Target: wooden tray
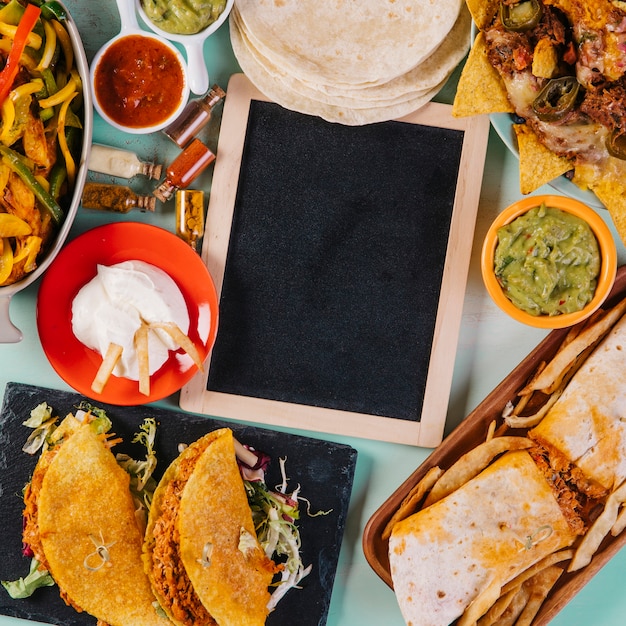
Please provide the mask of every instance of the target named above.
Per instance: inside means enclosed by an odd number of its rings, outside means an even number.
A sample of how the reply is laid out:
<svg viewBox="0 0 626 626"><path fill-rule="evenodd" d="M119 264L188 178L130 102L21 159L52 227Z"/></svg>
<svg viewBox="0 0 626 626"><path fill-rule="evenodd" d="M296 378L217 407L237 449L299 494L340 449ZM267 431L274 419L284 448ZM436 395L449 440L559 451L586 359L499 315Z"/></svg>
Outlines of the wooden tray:
<svg viewBox="0 0 626 626"><path fill-rule="evenodd" d="M506 403L514 398L541 361L552 358L569 329L565 328L551 332L483 401L407 479L381 506L372 516L365 527L362 543L366 558L372 568L387 585L393 588L388 555L388 541L382 539L382 534L388 522L410 490L434 465L447 469L461 456L485 440L489 424L501 416ZM542 626L548 623L574 596L626 543L626 532L615 538L607 537L589 565L575 573L564 573L534 620L533 626ZM626 265L618 269L616 280L605 306L609 306L626 296Z"/></svg>

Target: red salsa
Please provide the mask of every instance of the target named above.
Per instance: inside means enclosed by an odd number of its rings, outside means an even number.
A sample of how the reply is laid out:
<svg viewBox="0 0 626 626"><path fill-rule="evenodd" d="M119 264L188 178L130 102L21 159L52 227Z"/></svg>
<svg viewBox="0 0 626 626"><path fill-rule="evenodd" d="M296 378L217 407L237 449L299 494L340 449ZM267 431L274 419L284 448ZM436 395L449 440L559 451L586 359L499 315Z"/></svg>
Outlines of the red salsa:
<svg viewBox="0 0 626 626"><path fill-rule="evenodd" d="M114 121L127 127L138 128L153 126L162 122L174 112L181 102L184 80L182 67L174 53L166 46L157 40L139 35L129 35L116 41L105 51L96 68L94 79L95 96L102 110Z"/></svg>

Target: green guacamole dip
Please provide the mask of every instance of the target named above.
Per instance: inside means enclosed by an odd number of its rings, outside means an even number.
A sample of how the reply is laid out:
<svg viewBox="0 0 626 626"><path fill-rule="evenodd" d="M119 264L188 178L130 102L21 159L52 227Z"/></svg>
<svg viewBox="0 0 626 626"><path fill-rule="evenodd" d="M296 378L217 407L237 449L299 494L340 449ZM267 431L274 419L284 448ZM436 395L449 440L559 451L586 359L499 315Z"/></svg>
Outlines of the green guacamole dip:
<svg viewBox="0 0 626 626"><path fill-rule="evenodd" d="M505 293L515 306L535 316L546 315L551 316L579 311L593 299L600 268L600 255L597 241L589 225L583 220L567 212L542 204L499 229L494 262L495 274Z"/></svg>
<svg viewBox="0 0 626 626"><path fill-rule="evenodd" d="M225 9L226 0L142 0L142 6L147 16L156 26L165 31L174 34L196 34L217 20L219 16Z"/></svg>

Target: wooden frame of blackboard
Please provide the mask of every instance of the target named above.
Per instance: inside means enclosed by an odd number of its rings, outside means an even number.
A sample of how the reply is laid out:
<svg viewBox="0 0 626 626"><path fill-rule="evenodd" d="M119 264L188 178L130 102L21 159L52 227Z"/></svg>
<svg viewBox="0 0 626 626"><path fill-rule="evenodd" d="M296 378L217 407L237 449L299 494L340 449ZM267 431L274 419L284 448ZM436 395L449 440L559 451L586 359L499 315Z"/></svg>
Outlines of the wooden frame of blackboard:
<svg viewBox="0 0 626 626"><path fill-rule="evenodd" d="M180 406L185 410L209 415L299 429L435 448L442 441L447 412L474 230L479 201L488 135L489 123L487 116L453 118L450 105L431 102L417 111L396 121L462 131L463 140L444 266L421 415L417 421L255 397L251 395L219 392L207 388L212 354L208 359L203 372L199 372L180 392ZM222 291L251 103L269 100L242 74L236 74L229 82L221 126L216 160L207 212L202 256L215 282L218 293Z"/></svg>

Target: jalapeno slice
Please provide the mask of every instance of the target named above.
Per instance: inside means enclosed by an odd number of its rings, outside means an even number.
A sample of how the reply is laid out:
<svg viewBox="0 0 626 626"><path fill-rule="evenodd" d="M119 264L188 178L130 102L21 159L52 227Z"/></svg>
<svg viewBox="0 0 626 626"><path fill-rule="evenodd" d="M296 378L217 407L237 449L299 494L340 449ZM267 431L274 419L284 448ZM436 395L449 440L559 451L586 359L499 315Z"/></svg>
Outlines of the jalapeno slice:
<svg viewBox="0 0 626 626"><path fill-rule="evenodd" d="M608 136L606 140L606 146L608 151L611 156L624 160L626 160L626 130L615 128Z"/></svg>
<svg viewBox="0 0 626 626"><path fill-rule="evenodd" d="M546 84L532 104L533 111L541 121L552 122L562 119L575 105L580 86L575 76L566 76L561 78L552 79Z"/></svg>
<svg viewBox="0 0 626 626"><path fill-rule="evenodd" d="M505 28L511 31L520 32L534 28L539 22L543 13L541 4L536 0L523 0L514 4L505 4L505 2L501 2L500 7L500 18L502 23Z"/></svg>

